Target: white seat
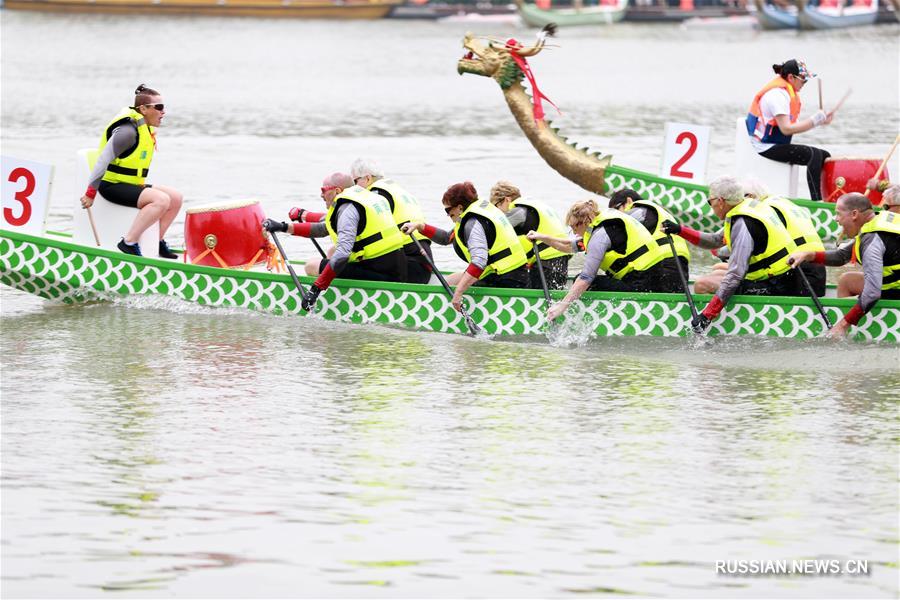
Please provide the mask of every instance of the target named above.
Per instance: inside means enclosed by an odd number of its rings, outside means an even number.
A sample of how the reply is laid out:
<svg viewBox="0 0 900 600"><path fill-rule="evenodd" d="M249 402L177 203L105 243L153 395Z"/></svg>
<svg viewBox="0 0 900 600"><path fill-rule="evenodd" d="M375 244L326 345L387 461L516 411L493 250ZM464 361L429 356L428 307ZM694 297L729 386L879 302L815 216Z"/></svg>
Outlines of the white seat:
<svg viewBox="0 0 900 600"><path fill-rule="evenodd" d="M118 242L130 228L137 214L137 209L119 205L108 201L98 192L91 209L100 241L100 246L107 249L117 250ZM82 208L80 202L88 183L88 178L99 154L98 149L82 149L77 152L76 185L76 206L74 212L74 241L85 245L96 246L87 211ZM158 258L159 224L155 222L143 233L138 242L143 256Z"/></svg>
<svg viewBox="0 0 900 600"><path fill-rule="evenodd" d="M736 120L735 137L735 176L742 178L755 178L765 185L771 194L793 198L799 198L802 189L803 198L808 198L808 188L805 184L799 189L798 182L806 183L806 167L773 161L759 155L751 143L744 117L740 117Z"/></svg>

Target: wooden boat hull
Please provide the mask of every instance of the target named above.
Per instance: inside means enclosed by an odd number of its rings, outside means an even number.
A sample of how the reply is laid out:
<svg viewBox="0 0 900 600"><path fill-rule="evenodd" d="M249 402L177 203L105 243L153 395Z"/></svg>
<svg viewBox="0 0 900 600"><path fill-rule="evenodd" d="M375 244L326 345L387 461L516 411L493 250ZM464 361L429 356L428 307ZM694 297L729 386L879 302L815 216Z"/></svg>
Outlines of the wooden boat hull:
<svg viewBox="0 0 900 600"><path fill-rule="evenodd" d="M44 238L0 229L0 283L45 298L71 303L138 295L160 295L216 307L235 307L279 314L304 314L299 307L299 295L288 275L185 264L181 262L138 257L107 250L74 244L58 236ZM315 315L328 320L355 323L374 323L435 332L465 334L467 327L440 286L338 280L320 296ZM587 293L582 297L581 312L566 317L564 327L590 336L688 336L689 307L680 294ZM824 326L810 299L743 296L734 298L710 328L709 335L754 335L804 339L822 335ZM543 335L545 303L540 290L496 290L472 288L469 312L486 333L497 336ZM882 301L853 331L854 339L900 344L900 301ZM852 307L854 300L822 299L832 322Z"/></svg>
<svg viewBox="0 0 900 600"><path fill-rule="evenodd" d="M400 4L403 0L351 0L339 4L325 0L149 0L17 0L4 0L4 9L56 12L81 12L119 14L187 15L327 19L379 19L387 16L394 6Z"/></svg>
<svg viewBox="0 0 900 600"><path fill-rule="evenodd" d="M621 2L616 6L592 6L579 9L559 9L543 10L532 4L528 4L521 0L517 0L520 16L527 25L534 27L543 27L551 22L559 26L604 25L620 21L624 18L627 7L627 2Z"/></svg>

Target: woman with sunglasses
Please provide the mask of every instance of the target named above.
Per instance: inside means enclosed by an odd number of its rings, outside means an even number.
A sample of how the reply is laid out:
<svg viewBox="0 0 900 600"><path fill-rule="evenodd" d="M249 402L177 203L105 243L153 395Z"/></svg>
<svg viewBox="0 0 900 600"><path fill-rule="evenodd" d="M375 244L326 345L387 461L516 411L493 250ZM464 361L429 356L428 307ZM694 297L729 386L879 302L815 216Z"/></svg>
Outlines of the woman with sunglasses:
<svg viewBox="0 0 900 600"><path fill-rule="evenodd" d="M552 236L563 237L568 233L566 227L552 209L544 203L536 200L522 198L518 187L507 181L498 181L492 188L490 194L490 202L504 213L517 234L527 258L530 281L530 288L535 289L542 289L543 285L534 254L535 244L525 236L532 230ZM568 266L571 254L538 242L537 246L545 281L550 289L563 289L567 286Z"/></svg>
<svg viewBox="0 0 900 600"><path fill-rule="evenodd" d="M830 155L827 151L811 146L792 144L792 136L832 122L833 114L820 110L808 118L800 120L801 104L799 93L811 76L804 62L793 59L772 67L777 76L763 87L755 96L749 108L746 123L752 146L762 157L779 162L806 166L809 191L811 200L821 200L822 196L820 185L821 173L824 162Z"/></svg>
<svg viewBox="0 0 900 600"><path fill-rule="evenodd" d="M183 203L182 194L173 188L156 184L152 186L145 183L156 147L155 132L165 115L165 109L161 95L155 90L141 84L136 88L133 106L127 107L114 117L106 127L100 141L100 154L89 178L89 184L81 202L83 208L90 208L98 192L107 200L116 204L138 209L138 213L131 227L117 245L121 252L141 256L141 250L137 240L155 222L159 222L159 257L173 259L179 258L169 248L164 238L165 234L177 215Z"/></svg>
<svg viewBox="0 0 900 600"><path fill-rule="evenodd" d="M515 231L504 214L487 200L479 200L473 184L468 181L451 185L445 192L442 199L445 212L455 225L452 233L424 223L409 222L403 225L401 229L406 235L417 231L440 245L452 244L458 256L469 263L466 270L447 277L448 284L456 285L451 303L457 311L461 310L463 294L472 285L503 288L529 288L530 278L526 266L527 258Z"/></svg>

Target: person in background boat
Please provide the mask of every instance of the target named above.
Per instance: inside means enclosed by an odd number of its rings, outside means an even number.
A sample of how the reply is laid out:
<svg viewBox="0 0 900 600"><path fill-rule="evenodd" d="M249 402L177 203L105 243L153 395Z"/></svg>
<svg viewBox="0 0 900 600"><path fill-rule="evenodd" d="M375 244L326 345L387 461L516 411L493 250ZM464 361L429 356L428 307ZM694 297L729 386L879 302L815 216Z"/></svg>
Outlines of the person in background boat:
<svg viewBox="0 0 900 600"><path fill-rule="evenodd" d="M639 221L651 234L656 242L671 254L671 248L668 243L667 235L662 229L662 222L666 220L674 220L673 216L658 204L645 199L635 190L628 188L623 188L610 195L609 208L625 212ZM685 240L676 236L673 241L678 259L682 264L684 272L688 274L690 257L690 250ZM678 277L677 271L668 275Z"/></svg>
<svg viewBox="0 0 900 600"><path fill-rule="evenodd" d="M706 329L734 294L777 295L798 295L795 276L787 262L788 256L796 250L796 245L774 209L758 199L745 197L743 186L733 176L721 176L710 182L708 202L716 216L725 222L724 231L713 234L700 232L667 219L662 225L666 233L679 235L691 243L708 249L719 248L724 242L730 251L728 268L715 294L700 314L691 321L692 328L699 333Z"/></svg>
<svg viewBox="0 0 900 600"><path fill-rule="evenodd" d="M505 214L516 233L528 260L531 289L542 289L543 285L537 268L533 242L527 239L526 234L532 230L556 237L564 237L568 230L553 210L543 202L522 198L519 188L507 181L498 181L492 188L490 194L490 202ZM567 282L570 254L539 243L538 247L540 252L541 264L547 284L549 289L565 289Z"/></svg>
<svg viewBox="0 0 900 600"><path fill-rule="evenodd" d="M159 257L176 260L179 256L171 251L164 237L183 204L183 195L173 188L157 184L151 185L145 182L156 146L155 130L160 126L165 114L163 98L157 91L141 84L136 88L133 105L122 109L105 128L99 145L100 154L89 178L89 184L80 201L84 209L91 207L98 191L107 201L139 210L131 226L116 246L124 253L141 256L141 250L137 240L155 222L159 222Z"/></svg>
<svg viewBox="0 0 900 600"><path fill-rule="evenodd" d="M596 201L590 199L577 202L570 207L566 217L566 223L575 234L576 238L557 238L533 231L527 234L528 239L540 241L562 251L574 252L585 251L586 256L582 270L564 299L550 307L547 318L552 321L558 317L586 291L657 292L676 292L681 289L674 258L669 250L658 245L651 234L638 220L623 212L606 208L600 209ZM598 274L601 268L606 274Z"/></svg>
<svg viewBox="0 0 900 600"><path fill-rule="evenodd" d="M394 181L386 178L377 164L373 161L360 158L353 162L350 173L354 183L382 196L387 200L398 227L408 222L424 222L425 218L417 199ZM424 284L430 282L431 270L428 260L423 256L414 242L407 238L404 250L407 260L408 282ZM430 239L415 231L413 235L428 255L433 258Z"/></svg>
<svg viewBox="0 0 900 600"><path fill-rule="evenodd" d="M856 271L844 272L839 278L837 286L837 295L839 298L857 296L861 294L864 288L865 281L864 272ZM900 185L894 184L883 190L881 208L885 211L900 214ZM853 245L852 240L848 242L849 248Z"/></svg>
<svg viewBox="0 0 900 600"><path fill-rule="evenodd" d="M794 252L788 260L794 268L806 262L813 262L830 266L840 266L848 263L854 254L860 260L863 270L864 286L855 305L828 333L833 337L841 337L882 299L900 300L900 214L884 210L876 215L868 198L858 192L841 195L835 206L835 219L841 225L844 235L849 238L856 238L852 248L845 246L832 250L820 252Z"/></svg>
<svg viewBox="0 0 900 600"><path fill-rule="evenodd" d="M458 256L469 263L465 271L447 276L447 283L455 286L452 304L458 312L462 307L462 299L466 290L473 285L500 288L528 288L530 283L526 255L511 224L502 212L486 200L479 200L476 189L470 181L451 185L445 192L442 199L445 212L455 225L452 233L424 223L409 222L401 227L402 231L407 234L417 231L440 245L452 245Z"/></svg>
<svg viewBox="0 0 900 600"><path fill-rule="evenodd" d="M307 273L318 277L300 301L303 310L310 310L315 304L320 293L327 288L336 277L361 280L405 282L407 278L407 262L403 251L404 237L394 222L385 199L353 184L350 175L336 172L323 180L321 195L328 209L320 221L288 223L266 219L262 226L271 233L289 231L293 235L316 238L330 236L336 248L330 258L323 258L312 274L308 268Z"/></svg>
<svg viewBox="0 0 900 600"><path fill-rule="evenodd" d="M779 162L806 166L809 192L811 200L821 200L821 173L825 160L831 156L828 152L819 148L791 143L793 135L805 132L817 127L830 124L834 115L820 110L808 118L800 120L801 104L799 93L812 75L802 61L793 59L772 67L777 75L758 92L750 105L746 119L747 129L754 149L763 157Z"/></svg>

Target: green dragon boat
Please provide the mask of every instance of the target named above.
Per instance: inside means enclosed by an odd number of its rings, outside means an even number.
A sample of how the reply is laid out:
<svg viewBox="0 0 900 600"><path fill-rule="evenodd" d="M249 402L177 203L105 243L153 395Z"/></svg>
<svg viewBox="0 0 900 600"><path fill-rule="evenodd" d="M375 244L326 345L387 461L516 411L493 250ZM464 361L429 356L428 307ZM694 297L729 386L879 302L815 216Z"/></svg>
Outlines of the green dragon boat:
<svg viewBox="0 0 900 600"><path fill-rule="evenodd" d="M224 269L128 255L115 251L76 244L65 234L51 234L41 237L0 229L0 283L45 298L71 304L140 295L166 296L213 307L242 308L269 313L302 315L298 293L289 275L256 270ZM354 323L374 323L416 330L458 334L468 333L463 318L453 308L442 286L342 280L338 278L320 297L314 313L325 320ZM689 336L690 309L683 295L587 292L563 320L562 330L597 336ZM820 316L809 298L738 296L733 298L709 330L710 336L741 335L805 339L820 336L825 328ZM469 311L477 324L490 336L544 335L546 305L541 290L471 289L467 295ZM850 333L855 340L900 343L900 301L881 301ZM822 299L829 318L835 323L854 303L854 299ZM698 297L697 302L705 302L709 297ZM559 300L562 291L552 293ZM301 277L308 285L313 279Z"/></svg>
<svg viewBox="0 0 900 600"><path fill-rule="evenodd" d="M511 54L511 49L501 40L485 40L468 33L462 43L467 53L456 63L459 74L471 74L493 79L499 86L516 123L545 162L562 176L592 193L603 194L625 187L633 188L645 197L661 204L682 223L702 231L718 231L723 223L716 218L707 202L708 187L701 185L668 179L645 172L613 164L611 155L592 151L565 137L546 119L535 120L532 99L521 83L525 75ZM794 199L794 203L808 210L823 243L836 242L839 238L840 228L834 219L834 203ZM536 45L513 49L520 58L530 58L538 54L543 48L545 37L541 34Z"/></svg>

